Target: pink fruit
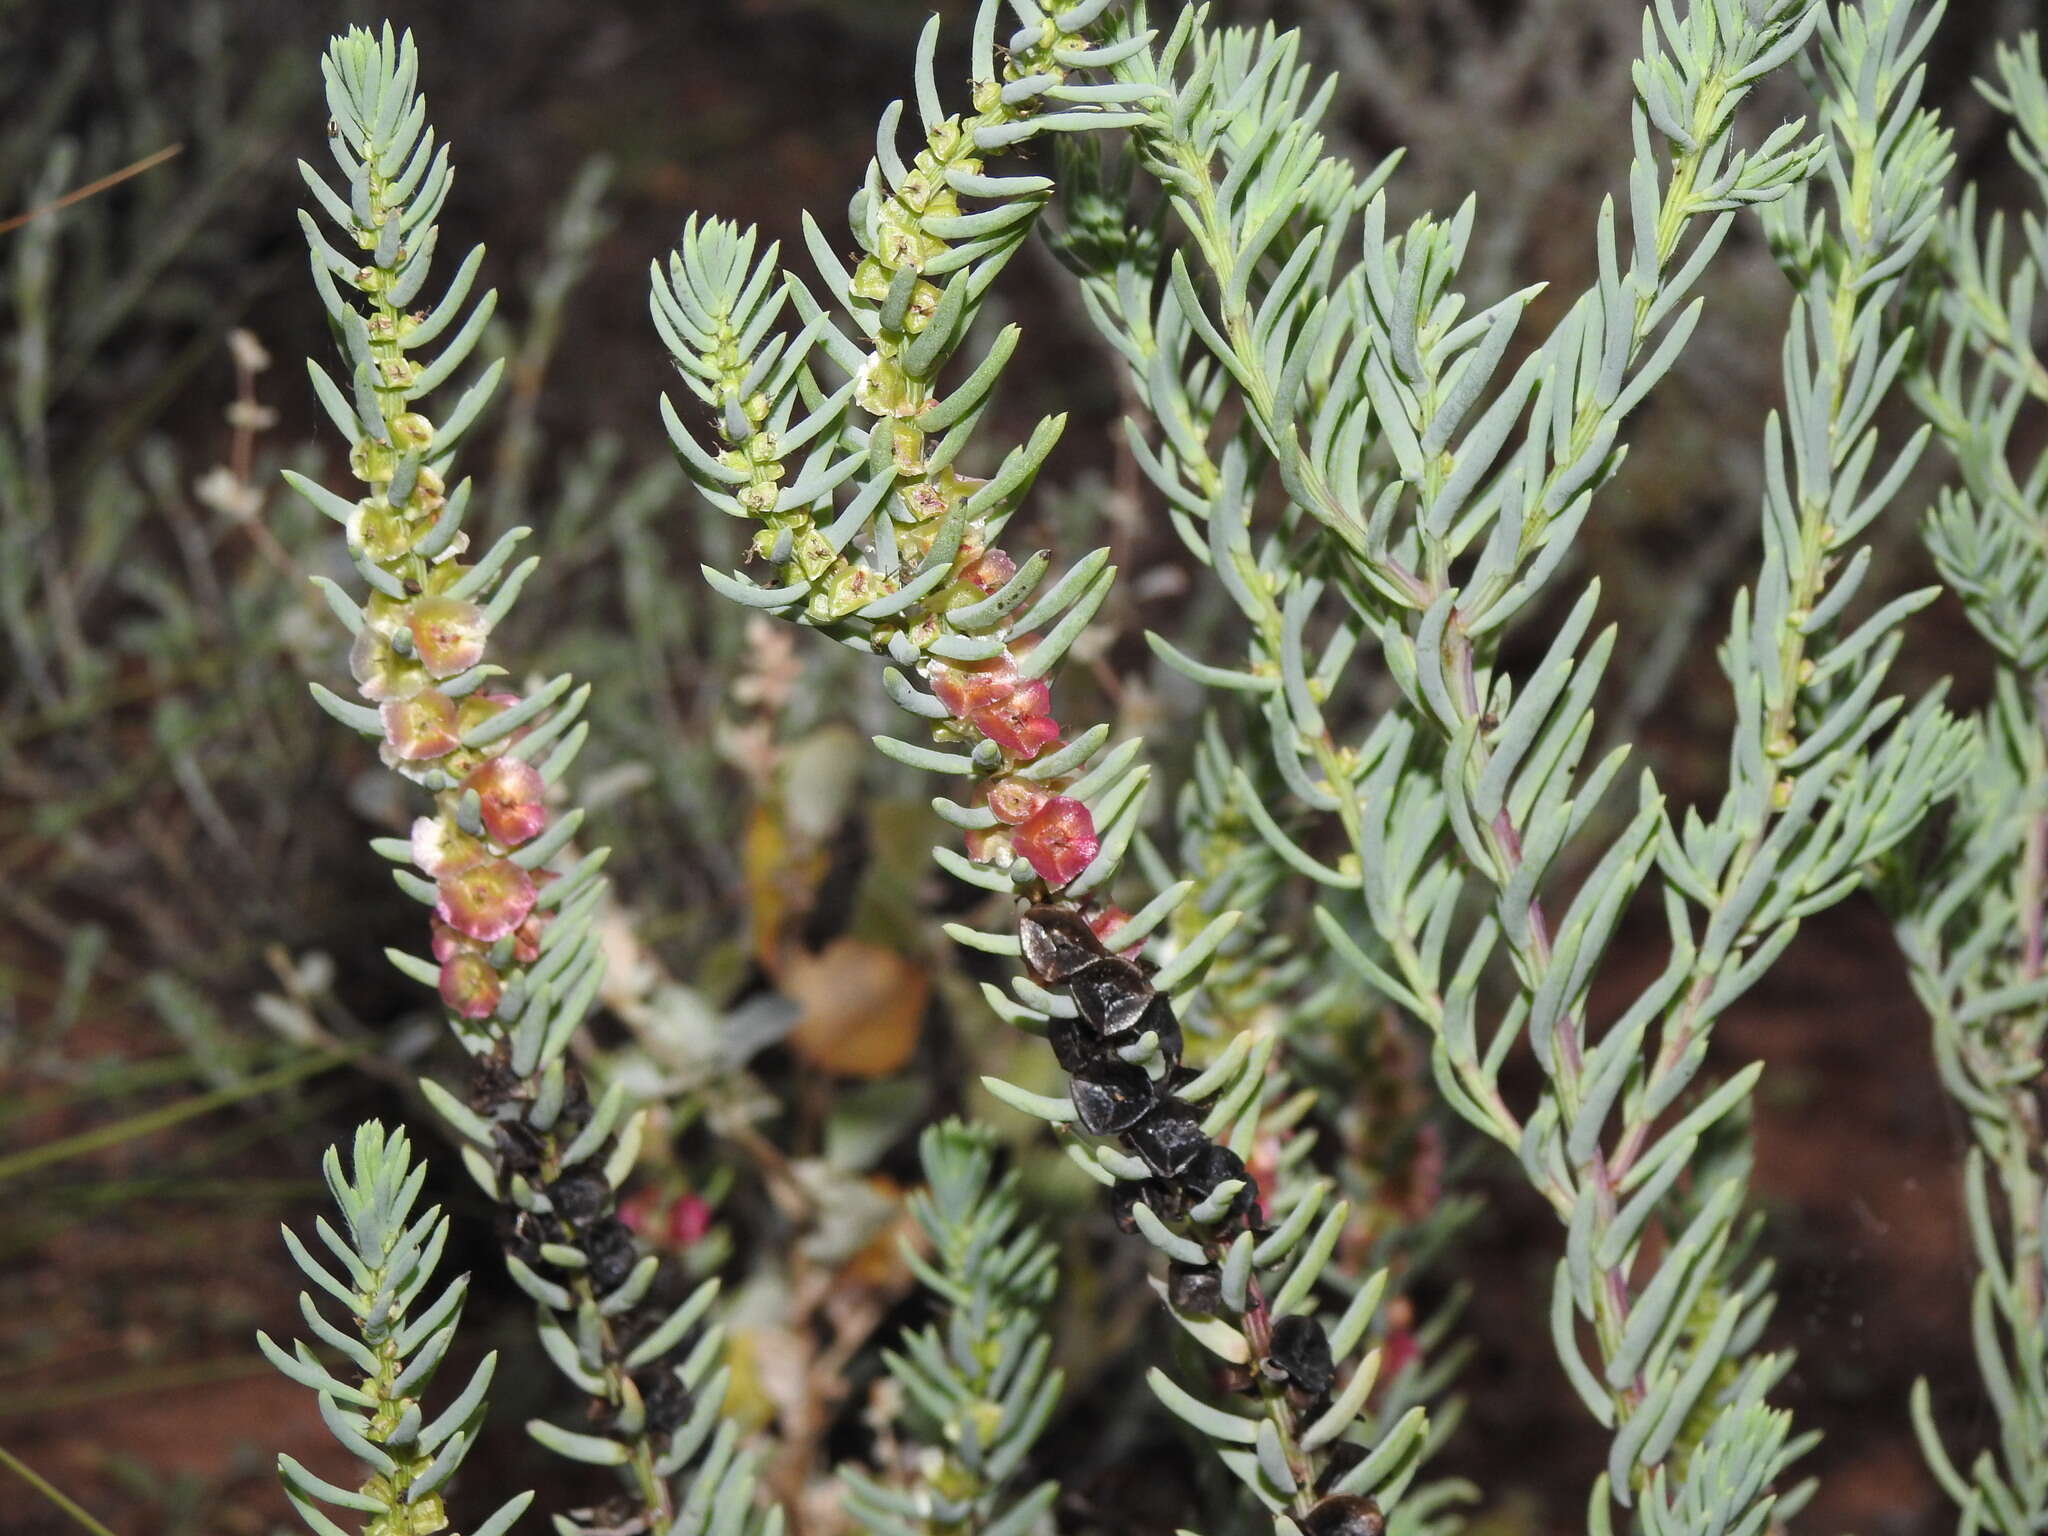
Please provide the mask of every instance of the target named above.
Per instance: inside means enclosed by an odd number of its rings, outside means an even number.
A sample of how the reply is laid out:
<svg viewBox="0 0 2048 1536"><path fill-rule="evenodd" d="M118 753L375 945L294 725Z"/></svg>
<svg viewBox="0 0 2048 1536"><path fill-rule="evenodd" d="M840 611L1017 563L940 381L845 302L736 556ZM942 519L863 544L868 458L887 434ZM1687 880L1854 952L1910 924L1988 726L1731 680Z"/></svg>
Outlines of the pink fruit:
<svg viewBox="0 0 2048 1536"><path fill-rule="evenodd" d="M517 930L529 915L536 898L536 887L526 871L505 859L489 859L463 870L439 878L436 914L459 933L483 943L491 943Z"/></svg>
<svg viewBox="0 0 2048 1536"><path fill-rule="evenodd" d="M1081 873L1099 852L1100 844L1089 809L1082 802L1065 796L1053 796L1012 834L1013 845L1047 884L1058 888Z"/></svg>

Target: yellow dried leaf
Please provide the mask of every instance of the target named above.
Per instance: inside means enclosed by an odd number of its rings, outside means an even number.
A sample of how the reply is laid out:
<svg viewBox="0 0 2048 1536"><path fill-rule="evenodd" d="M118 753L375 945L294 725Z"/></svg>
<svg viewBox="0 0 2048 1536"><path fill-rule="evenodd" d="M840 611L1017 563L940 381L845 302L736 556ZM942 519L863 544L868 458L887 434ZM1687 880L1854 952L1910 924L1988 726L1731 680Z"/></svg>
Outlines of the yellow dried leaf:
<svg viewBox="0 0 2048 1536"><path fill-rule="evenodd" d="M779 974L780 989L801 1009L789 1039L790 1048L804 1061L836 1075L869 1079L886 1076L901 1068L914 1050L929 995L930 981L923 968L893 950L843 936L814 954L793 947L782 952Z"/></svg>

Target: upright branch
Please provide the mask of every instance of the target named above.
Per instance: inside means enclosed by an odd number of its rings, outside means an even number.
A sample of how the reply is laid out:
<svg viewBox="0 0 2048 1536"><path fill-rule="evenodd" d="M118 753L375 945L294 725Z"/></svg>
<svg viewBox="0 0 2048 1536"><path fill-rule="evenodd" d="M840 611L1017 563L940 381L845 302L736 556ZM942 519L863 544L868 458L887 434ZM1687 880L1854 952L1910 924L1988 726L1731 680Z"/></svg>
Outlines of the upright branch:
<svg viewBox="0 0 2048 1536"><path fill-rule="evenodd" d="M1899 939L1917 994L1930 1015L1935 1057L1944 1084L1968 1116L1973 1143L1964 1170L1965 1203L1979 1270L1972 1299L1973 1347L1999 1425L1994 1445L1961 1470L1941 1442L1925 1380L1916 1384L1912 1406L1925 1456L1959 1511L1959 1529L2017 1533L2048 1521L2048 1266L2042 1251L2048 1172L2039 1089L2048 1012L2044 925L2048 925L2048 452L2024 459L2014 431L2048 399L2048 374L2033 342L2032 316L2048 266L2048 87L2035 34L1998 49L1995 78L1980 89L2012 122L2011 147L2033 188L2017 259L2008 256L2004 218L1980 225L1975 197L1967 191L1946 220L1930 274L1940 345L1912 382L1916 401L1961 471L1961 485L1944 491L1921 528L1938 570L1993 655L1993 692L1978 721L1982 750L1951 822L1921 868L1898 867L1891 889Z"/></svg>
<svg viewBox="0 0 2048 1536"><path fill-rule="evenodd" d="M987 1129L952 1120L927 1129L918 1144L927 1187L911 1199L911 1212L929 1247L928 1258L905 1238L903 1254L942 1313L939 1321L903 1336L885 1361L913 1414L918 1438L904 1477L884 1482L844 1468L849 1510L876 1536L930 1536L959 1531L971 1536L1023 1536L1040 1528L1060 1491L1057 1482L1045 1481L1018 1496L1011 1485L1060 1400L1064 1373L1049 1365L1052 1341L1043 1319L1057 1283L1057 1248L1022 1219L1013 1176L994 1178L995 1138Z"/></svg>
<svg viewBox="0 0 2048 1536"><path fill-rule="evenodd" d="M1079 279L1082 303L1127 370L1128 386L1161 428L1155 444L1135 414L1122 424L1132 457L1164 498L1167 517L1192 558L1209 571L1245 621L1246 660L1240 669L1199 662L1156 631L1145 639L1163 663L1218 694L1170 823L1178 830L1178 865L1201 883L1183 913L1242 909L1248 916L1222 945L1205 984L1210 1011L1241 1022L1268 1019L1281 1035L1275 1063L1292 1068L1291 1042L1314 1042L1333 1003L1353 1022L1383 1009L1308 936L1284 931L1267 916L1283 902L1290 875L1344 885L1355 859L1334 870L1309 855L1298 840L1317 817L1345 806L1316 781L1341 776L1347 755L1322 714L1357 646L1357 630L1339 625L1318 645L1307 628L1328 582L1320 574L1314 524L1288 505L1277 527L1254 540L1251 511L1258 483L1272 465L1255 427L1231 407L1233 374L1206 354L1180 302L1183 285L1164 280L1166 208L1143 217L1133 150L1105 137L1059 141L1062 172L1054 250ZM1330 91L1300 59L1300 37L1271 29L1200 34L1208 99L1230 109L1195 116L1187 130L1217 144L1227 180L1268 153L1288 166L1299 196L1243 278L1254 308L1273 292L1323 293L1329 284L1345 224L1380 187L1399 156L1364 171L1320 154L1315 122ZM1463 1209L1442 1202L1425 1214L1381 1208L1354 1217L1401 1248L1423 1249L1445 1238ZM1429 1401L1449 1383L1462 1352L1450 1347L1424 1368L1381 1383L1382 1410ZM1434 1444L1448 1435L1459 1418L1455 1401L1432 1411ZM1115 70L1167 92L1138 53ZM1357 1118L1363 1107L1304 1088L1337 1118ZM1432 1317L1422 1331L1433 1348L1453 1319L1455 1303ZM1170 882L1170 863L1140 844L1155 885ZM1359 1158L1347 1170L1362 1195L1380 1171ZM1293 1137L1275 1140L1275 1151L1300 1160L1310 1149ZM1469 1483L1422 1490L1426 1497L1472 1496ZM1286 338L1261 331L1256 343L1269 358ZM1250 748L1233 746L1225 719ZM1236 422L1235 433L1218 434L1223 417Z"/></svg>
<svg viewBox="0 0 2048 1536"><path fill-rule="evenodd" d="M256 1339L265 1356L286 1376L317 1393L321 1416L336 1440L365 1466L366 1480L352 1490L323 1480L289 1455L280 1454L277 1465L289 1499L317 1536L341 1536L341 1527L317 1508L320 1503L364 1517L362 1536L438 1531L449 1526L444 1493L476 1439L497 1357L487 1353L463 1388L429 1419L424 1396L455 1338L467 1289L467 1276L458 1277L435 1298L427 1294L449 1235L449 1220L436 1206L414 1217L427 1166L413 1161L407 1136L366 1121L356 1132L347 1169L337 1146L328 1148L322 1169L343 1219L344 1235L321 1216L314 1223L326 1260L285 1227L284 1240L300 1269L347 1316L346 1330L329 1323L310 1293L300 1293L300 1309L311 1334L344 1362L338 1375L304 1342L294 1341L290 1354L260 1331ZM533 1500L529 1491L509 1498L472 1535L501 1536Z"/></svg>
<svg viewBox="0 0 2048 1536"><path fill-rule="evenodd" d="M1275 763L1303 807L1333 817L1349 848L1333 863L1275 814L1260 827L1291 867L1330 892L1323 935L1369 984L1433 1031L1438 1081L1457 1110L1510 1149L1568 1228L1552 1319L1566 1373L1614 1439L1591 1519L1604 1530L1610 1493L1660 1531L1790 1514L1774 1485L1798 1448L1765 1396L1788 1362L1751 1353L1766 1314L1763 1271L1738 1279L1739 1169L1677 1192L1707 1132L1743 1109L1755 1072L1740 1074L1657 1134L1698 1071L1712 1020L1761 975L1805 915L1845 895L1965 769L1967 738L1930 698L1886 731L1901 705L1876 699L1910 597L1835 636L1867 556L1832 581L1847 546L1897 492L1913 450L1865 484L1876 443L1867 423L1901 361L1882 311L1926 231L1944 148L1914 114L1913 37L1887 4L1828 23L1812 0L1703 0L1646 14L1625 222L1607 205L1596 230L1597 282L1509 378L1498 378L1532 288L1471 315L1455 283L1475 224L1472 206L1390 236L1377 183L1323 159L1313 122L1324 100L1273 34L1209 33L1197 12L1112 73L1159 92L1135 138L1138 168L1159 184L1178 231L1081 259L1092 307L1158 422L1158 441L1133 444L1177 522L1250 621L1242 668L1156 650L1199 681L1259 698ZM1733 790L1713 825L1689 814L1681 836L1645 774L1636 811L1560 912L1545 898L1550 870L1586 827L1623 765L1621 751L1580 772L1613 631L1591 634L1598 588L1585 591L1524 679L1499 667L1502 634L1559 567L1622 458L1622 425L1690 339L1700 302L1684 303L1740 210L1788 198L1829 150L1784 124L1753 152L1735 147L1734 113L1756 82L1797 54L1819 25L1830 65L1860 82L1852 146L1833 151L1846 207L1843 259L1814 259L1786 362L1794 425L1769 433L1774 462L1766 568L1727 655L1742 705ZM1602 1034L1592 1032L1584 999L1632 896L1660 875L1675 951L1664 976ZM1376 639L1403 704L1352 745L1335 740L1325 714L1360 639ZM1509 1106L1498 1083L1508 1051L1526 1037L1546 1080L1532 1111ZM1489 1039L1478 1025L1478 997L1497 950L1506 950L1515 995ZM1286 495L1278 528L1255 540L1251 512L1267 474ZM1460 935L1460 896L1476 883L1490 910ZM1341 268L1336 246L1356 217L1363 259Z"/></svg>
<svg viewBox="0 0 2048 1536"><path fill-rule="evenodd" d="M1111 748L1107 725L1072 731L1052 713L1054 671L1110 590L1114 574L1100 549L1049 582L1050 550L1016 563L996 541L1059 434L1062 418L1046 420L983 481L960 468L1019 330L1006 326L964 376L948 378L987 291L1048 201L1048 177L990 174L987 157L1047 134L1136 124L1149 83L1084 83L1077 71L1110 69L1149 46L1142 35L1100 45L1087 36L1109 0L1054 6L1010 0L1020 24L997 66L997 0L977 11L970 113L945 116L933 73L934 29L920 43L914 91L923 144L907 160L898 148L902 103L885 111L866 183L850 209L857 252L850 267L814 221L805 230L824 300L794 276L777 283L776 253L722 222L691 223L666 272L655 271L653 318L708 420L694 425L665 402L665 418L687 469L712 506L757 525L751 548L768 581L706 571L718 591L889 659L883 685L933 744L876 739L896 761L963 781L964 797L934 802L964 841L933 856L952 875L1024 907L999 933L949 925L962 944L1023 963L1009 990L984 988L999 1015L1048 1042L1071 1083L1057 1098L985 1078L995 1097L1058 1128L1075 1163L1111 1192L1120 1221L1170 1258L1167 1299L1176 1316L1222 1363L1252 1411L1220 1408L1153 1371L1154 1390L1205 1437L1268 1510L1291 1513L1321 1536L1366 1536L1412 1476L1426 1441L1419 1407L1370 1444L1353 1437L1377 1375L1377 1351L1350 1363L1381 1300L1383 1276L1356 1289L1332 1326L1317 1320L1317 1294L1348 1212L1318 1181L1272 1225L1243 1157L1256 1142L1273 1037L1239 1032L1199 1071L1183 1064L1196 980L1239 919L1222 911L1183 941L1166 924L1194 887L1183 879L1128 915L1107 898L1141 820L1147 776L1136 740ZM786 304L801 329L774 332Z"/></svg>
<svg viewBox="0 0 2048 1536"><path fill-rule="evenodd" d="M432 797L407 839L376 839L401 890L430 910L431 958L391 950L399 970L438 991L454 1034L475 1065L466 1096L426 1079L420 1086L462 1141L465 1164L498 1208L508 1271L536 1304L536 1326L547 1355L588 1402L593 1433L534 1421L533 1436L565 1456L621 1469L623 1506L556 1516L558 1530L610 1526L629 1516L649 1532L715 1530L733 1536L751 1527L752 1464L720 1410L725 1391L719 1330L706 1326L714 1284L679 1299L614 1213L615 1191L634 1165L641 1125L616 1082L594 1104L567 1052L604 976L594 917L606 850L573 854L582 810L561 810L562 782L587 733L578 719L589 691L558 675L522 696L494 681L506 674L485 652L539 561L511 562L528 529L511 528L472 563L464 523L472 482L449 485L454 453L493 395L503 363L487 366L438 423L422 406L471 356L495 307L494 292L469 303L484 251L471 249L437 304L420 304L437 250L437 217L452 184L449 154L428 125L413 42L386 29L336 37L323 62L338 187L301 162L305 183L341 242L302 212L314 280L341 354L341 381L309 360L314 394L345 439L360 492L353 501L295 473L290 483L344 530L350 559L367 591L360 601L326 578L314 578L353 641L348 660L360 703L314 684L314 698L335 719L377 742L383 762Z"/></svg>

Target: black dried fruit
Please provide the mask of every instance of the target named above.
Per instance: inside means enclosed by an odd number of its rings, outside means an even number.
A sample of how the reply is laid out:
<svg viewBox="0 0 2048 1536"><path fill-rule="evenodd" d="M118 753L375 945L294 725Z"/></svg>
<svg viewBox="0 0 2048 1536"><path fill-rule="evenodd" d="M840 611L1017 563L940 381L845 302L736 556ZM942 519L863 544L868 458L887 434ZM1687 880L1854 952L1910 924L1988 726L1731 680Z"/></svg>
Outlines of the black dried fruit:
<svg viewBox="0 0 2048 1536"><path fill-rule="evenodd" d="M1181 1027L1172 1007L1170 999L1163 994L1154 992L1151 1001L1132 1027L1134 1036L1142 1036L1148 1029L1157 1035L1161 1052L1173 1063L1178 1064L1184 1045Z"/></svg>
<svg viewBox="0 0 2048 1536"><path fill-rule="evenodd" d="M1104 1048L1087 1026L1075 1019L1054 1016L1050 1021L1047 1037L1061 1070L1073 1073L1104 1059Z"/></svg>
<svg viewBox="0 0 2048 1536"><path fill-rule="evenodd" d="M592 1117L594 1110L587 1086L580 1072L570 1072L567 1078L563 1105L551 1130L558 1143L565 1144L586 1126Z"/></svg>
<svg viewBox="0 0 2048 1536"><path fill-rule="evenodd" d="M1245 1182L1247 1193L1251 1186L1245 1166L1237 1154L1226 1147L1212 1143L1187 1166L1179 1177L1178 1184L1190 1197L1198 1201L1210 1195L1222 1184L1234 1180Z"/></svg>
<svg viewBox="0 0 2048 1536"><path fill-rule="evenodd" d="M1172 1221L1178 1218L1183 1208L1180 1196L1173 1186L1154 1180L1144 1180L1135 1182L1120 1182L1109 1193L1109 1203L1112 1216L1120 1230L1128 1235L1138 1231L1131 1207L1141 1202L1164 1220Z"/></svg>
<svg viewBox="0 0 2048 1536"><path fill-rule="evenodd" d="M1109 1200L1112 1218L1120 1231L1128 1235L1135 1234L1137 1230L1135 1219L1132 1213L1133 1206L1142 1201L1150 1205L1146 1185L1120 1182L1110 1190Z"/></svg>
<svg viewBox="0 0 2048 1536"><path fill-rule="evenodd" d="M542 1142L539 1134L522 1121L495 1123L492 1131L493 1147L502 1169L531 1178L540 1170Z"/></svg>
<svg viewBox="0 0 2048 1536"><path fill-rule="evenodd" d="M1312 1318L1297 1314L1282 1318L1273 1326L1270 1346L1265 1363L1268 1373L1283 1379L1311 1396L1319 1396L1327 1390L1334 1378L1334 1365L1327 1337L1320 1323Z"/></svg>
<svg viewBox="0 0 2048 1536"><path fill-rule="evenodd" d="M644 1405L647 1427L655 1433L667 1433L682 1424L689 1415L691 1404L690 1395L672 1367L665 1366L634 1378Z"/></svg>
<svg viewBox="0 0 2048 1536"><path fill-rule="evenodd" d="M1261 1383L1256 1372L1248 1366L1220 1364L1212 1370L1212 1380L1218 1392L1231 1395L1257 1395L1261 1389Z"/></svg>
<svg viewBox="0 0 2048 1536"><path fill-rule="evenodd" d="M486 1114L512 1099L519 1082L504 1055L493 1053L477 1058L471 1081L471 1106Z"/></svg>
<svg viewBox="0 0 2048 1536"><path fill-rule="evenodd" d="M608 1218L595 1223L580 1244L587 1257L592 1282L601 1294L610 1292L624 1281L638 1261L638 1250L630 1231L616 1218Z"/></svg>
<svg viewBox="0 0 2048 1536"><path fill-rule="evenodd" d="M1134 1028L1156 996L1144 972L1132 962L1108 956L1075 972L1067 981L1072 997L1083 1018L1104 1035L1120 1035Z"/></svg>
<svg viewBox="0 0 2048 1536"><path fill-rule="evenodd" d="M1152 1108L1158 1097L1157 1087L1142 1069L1120 1061L1107 1060L1088 1065L1070 1077L1070 1092L1080 1124L1092 1135L1103 1136L1121 1133L1140 1121Z"/></svg>
<svg viewBox="0 0 2048 1536"><path fill-rule="evenodd" d="M1085 920L1071 910L1047 905L1030 907L1019 921L1019 935L1025 962L1039 982L1046 985L1060 984L1081 969L1103 958L1107 953Z"/></svg>
<svg viewBox="0 0 2048 1536"><path fill-rule="evenodd" d="M1179 1184L1173 1181L1145 1180L1143 1186L1145 1193L1143 1198L1150 1209L1164 1221L1171 1222L1178 1220L1185 1214L1188 1204Z"/></svg>
<svg viewBox="0 0 2048 1536"><path fill-rule="evenodd" d="M539 1251L542 1243L548 1240L541 1219L531 1213L501 1206L497 1222L499 1243L505 1253L520 1260L531 1268L537 1268L542 1262Z"/></svg>
<svg viewBox="0 0 2048 1536"><path fill-rule="evenodd" d="M599 1504L568 1509L565 1514L579 1530L598 1532L640 1531L647 1529L645 1508L626 1495L617 1495Z"/></svg>
<svg viewBox="0 0 2048 1536"><path fill-rule="evenodd" d="M1340 1440L1332 1446L1323 1471L1315 1484L1314 1491L1318 1496L1327 1495L1343 1477L1365 1460L1368 1453L1366 1448L1354 1442Z"/></svg>
<svg viewBox="0 0 2048 1536"><path fill-rule="evenodd" d="M1127 1137L1131 1147L1160 1178L1173 1178L1186 1170L1209 1144L1194 1109L1179 1099L1162 1099L1152 1113L1128 1132Z"/></svg>
<svg viewBox="0 0 2048 1536"><path fill-rule="evenodd" d="M1214 1267L1189 1265L1175 1261L1169 1265L1168 1294L1173 1306L1181 1312L1193 1316L1213 1315L1223 1310L1220 1276Z"/></svg>
<svg viewBox="0 0 2048 1536"><path fill-rule="evenodd" d="M610 1209L612 1188L600 1172L587 1167L571 1169L546 1190L558 1214L579 1232Z"/></svg>
<svg viewBox="0 0 2048 1536"><path fill-rule="evenodd" d="M1299 1523L1308 1536L1383 1536L1386 1523L1375 1500L1354 1495L1337 1495L1322 1499Z"/></svg>

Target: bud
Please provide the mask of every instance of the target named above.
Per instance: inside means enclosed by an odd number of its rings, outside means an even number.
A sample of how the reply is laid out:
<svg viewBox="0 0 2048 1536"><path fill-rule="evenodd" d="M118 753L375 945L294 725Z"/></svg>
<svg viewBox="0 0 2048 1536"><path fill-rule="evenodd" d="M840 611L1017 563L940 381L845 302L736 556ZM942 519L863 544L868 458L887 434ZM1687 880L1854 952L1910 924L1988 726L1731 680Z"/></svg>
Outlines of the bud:
<svg viewBox="0 0 2048 1536"><path fill-rule="evenodd" d="M1308 1536L1384 1536L1386 1524L1376 1501L1355 1495L1335 1495L1323 1499L1305 1516L1296 1516L1296 1522Z"/></svg>
<svg viewBox="0 0 2048 1536"><path fill-rule="evenodd" d="M530 965L539 959L541 937L553 913L536 905L513 934L514 946L513 957L520 965ZM536 875L536 885L546 883Z"/></svg>
<svg viewBox="0 0 2048 1536"><path fill-rule="evenodd" d="M405 503L407 510L416 517L437 514L446 503L445 484L440 475L430 467L422 465L416 473L413 488ZM451 551L444 551L437 559L447 560ZM465 536L458 543L467 541Z"/></svg>
<svg viewBox="0 0 2048 1536"><path fill-rule="evenodd" d="M1385 1379L1390 1382L1403 1371L1408 1369L1420 1359L1420 1346L1413 1331L1405 1326L1390 1329L1382 1343L1382 1372Z"/></svg>
<svg viewBox="0 0 2048 1536"><path fill-rule="evenodd" d="M920 278L914 283L902 327L906 334L918 334L926 328L937 309L941 295L939 289L928 280ZM900 190L906 200L922 204L927 201L913 189L913 183L921 179L912 175Z"/></svg>
<svg viewBox="0 0 2048 1536"><path fill-rule="evenodd" d="M684 1193L672 1203L667 1214L665 1235L670 1245L677 1248L687 1247L702 1239L710 1228L712 1215L711 1208L701 1197L693 1193Z"/></svg>
<svg viewBox="0 0 2048 1536"><path fill-rule="evenodd" d="M686 1248L701 1240L709 1231L713 1214L710 1206L700 1195L687 1191L671 1196L667 1190L646 1186L621 1202L618 1209L619 1220L653 1247L673 1249Z"/></svg>
<svg viewBox="0 0 2048 1536"><path fill-rule="evenodd" d="M486 1018L495 1012L502 995L502 986L499 976L482 955L472 950L458 950L443 961L440 971L438 989L444 1004L459 1017L473 1020Z"/></svg>
<svg viewBox="0 0 2048 1536"><path fill-rule="evenodd" d="M394 444L402 449L423 450L430 446L434 437L434 424L422 413L407 411L396 416L389 425Z"/></svg>
<svg viewBox="0 0 2048 1536"><path fill-rule="evenodd" d="M1009 829L999 825L993 828L966 831L964 842L969 859L1006 870L1014 860L1015 851Z"/></svg>
<svg viewBox="0 0 2048 1536"><path fill-rule="evenodd" d="M1007 777L990 781L986 787L986 804L999 821L1012 826L1029 821L1053 795L1049 789L1019 778Z"/></svg>
<svg viewBox="0 0 2048 1536"><path fill-rule="evenodd" d="M925 470L926 436L908 421L900 419L892 423L891 436L892 461L899 475L907 477L921 475Z"/></svg>
<svg viewBox="0 0 2048 1536"><path fill-rule="evenodd" d="M475 943L436 916L430 919L432 951L435 961L445 964L453 955L475 949Z"/></svg>
<svg viewBox="0 0 2048 1536"><path fill-rule="evenodd" d="M964 571L963 578L985 594L991 594L1006 584L1016 573L1015 561L1006 553L998 548L988 551Z"/></svg>

